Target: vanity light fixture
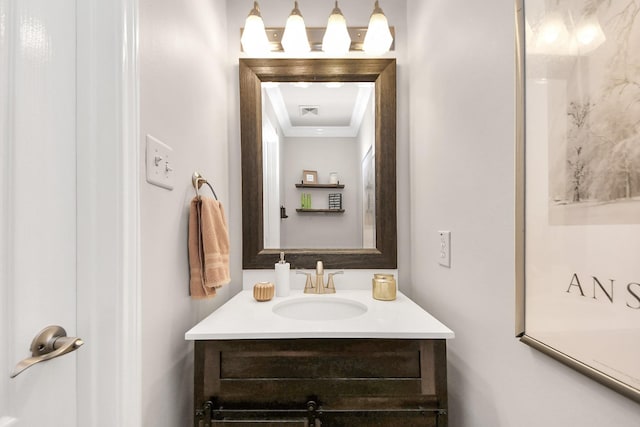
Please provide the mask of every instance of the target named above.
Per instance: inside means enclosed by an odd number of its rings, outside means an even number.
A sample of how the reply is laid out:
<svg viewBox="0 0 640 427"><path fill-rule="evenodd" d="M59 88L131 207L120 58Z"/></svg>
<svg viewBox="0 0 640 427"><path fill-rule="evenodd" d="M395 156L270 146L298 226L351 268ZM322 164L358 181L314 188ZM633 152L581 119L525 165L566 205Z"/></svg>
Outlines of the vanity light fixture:
<svg viewBox="0 0 640 427"><path fill-rule="evenodd" d="M241 44L243 51L252 57L264 57L273 52L284 52L289 56L306 56L310 51L317 52L321 51L331 57L337 57L344 56L353 51L364 52L371 56L380 55L394 49L394 27L389 27L388 22L377 0L369 22L369 26L347 27L346 20L339 7L337 0L329 17L326 28L318 27L307 28L298 6L298 2L294 0L294 7L289 16L284 27L265 27L260 12L258 3L254 1L254 6L246 20L245 25L242 29Z"/></svg>
<svg viewBox="0 0 640 427"><path fill-rule="evenodd" d="M541 24L537 35L538 47L539 48L549 52L554 50L561 54L562 49L568 47L569 33L563 18L563 14L559 11L555 11L546 16Z"/></svg>
<svg viewBox="0 0 640 427"><path fill-rule="evenodd" d="M349 52L351 41L347 27L346 20L338 6L338 1L336 1L335 6L328 20L327 27L322 42L322 50L328 54L338 56L347 54Z"/></svg>
<svg viewBox="0 0 640 427"><path fill-rule="evenodd" d="M264 23L260 13L258 2L256 1L253 8L250 12L246 19L244 29L242 33L241 42L243 50L252 56L256 56L265 53L269 51L269 43L265 29Z"/></svg>
<svg viewBox="0 0 640 427"><path fill-rule="evenodd" d="M298 7L298 2L294 0L294 7L286 22L284 33L282 39L282 45L286 53L297 54L304 54L310 52L310 46L307 35L305 23L301 13Z"/></svg>
<svg viewBox="0 0 640 427"><path fill-rule="evenodd" d="M595 50L606 41L606 37L598 19L596 11L583 15L577 24L573 25L574 20L570 11L564 11L557 9L552 11L532 26L525 19L525 34L526 46L529 54L554 55L566 55L570 56L585 55ZM568 29L566 22L570 24Z"/></svg>
<svg viewBox="0 0 640 427"><path fill-rule="evenodd" d="M379 5L379 2L376 0L375 3L373 12L370 18L369 25L365 37L363 49L367 54L380 55L388 52L393 41L393 38L390 31L387 19Z"/></svg>

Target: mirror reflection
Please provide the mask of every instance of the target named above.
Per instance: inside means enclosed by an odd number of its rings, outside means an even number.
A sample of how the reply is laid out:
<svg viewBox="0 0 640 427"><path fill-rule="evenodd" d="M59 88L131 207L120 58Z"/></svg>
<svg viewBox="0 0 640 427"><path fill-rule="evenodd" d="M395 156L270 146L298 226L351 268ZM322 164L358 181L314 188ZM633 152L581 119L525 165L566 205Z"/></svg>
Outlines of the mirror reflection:
<svg viewBox="0 0 640 427"><path fill-rule="evenodd" d="M341 58L307 59L240 58L239 66L242 189L243 269L272 269L282 249L283 237L279 229L296 215L307 222L294 234L302 244L286 243L287 258L294 268L314 268L318 260L322 260L326 268L349 269L397 268L396 161L396 61L392 58L373 58L351 59ZM356 149L356 161L349 160L348 166L340 166L338 162L347 158L342 154L330 155L327 146L318 154L307 153L303 156L308 163L284 167L286 161L284 143L265 154L263 131L269 127L263 118L263 105L270 105L265 102L267 86L287 87L298 82L330 83L334 86L351 83L366 82L372 84L374 93L367 98L375 112L371 129L375 142L366 161L358 157L364 154ZM329 238L329 243L320 239L334 227L324 228L317 227L318 219L335 219L353 212L357 218L365 218L353 228L361 231L357 246L352 241L338 244L348 247L339 248L336 237ZM318 208L320 202L329 203L329 194L334 194L330 208L340 208L340 200L334 195L342 194L343 213L314 213L303 211ZM272 129L265 132L278 136L278 140L284 140L284 132L274 113L270 121ZM301 105L306 106L305 111L313 117L315 102L305 99L301 95L296 97L295 110ZM267 162L274 164L269 168L276 177L265 187L265 166ZM265 247L265 234L281 240L281 245L271 242ZM344 122L340 125L321 124L315 129L346 127ZM274 205L266 210L273 219L265 223L265 207L267 203ZM345 190L353 190L356 198L349 202ZM287 218L281 219L279 215L281 206L285 208ZM328 145L325 140L316 136L315 143ZM321 159L332 160L328 164L312 163ZM334 94L331 98L342 98L342 92L328 92ZM368 207L370 214L368 221L363 213ZM339 88L325 86L325 90L343 90ZM324 188L317 188L334 180L340 184L326 184ZM275 198L271 194L271 188L279 192ZM302 197L311 193L311 202ZM294 194L291 198L285 195L285 190ZM363 197L367 190L371 191L370 197ZM370 177L367 185L361 177ZM291 178L284 176L287 171L291 171ZM370 232L364 233L368 224Z"/></svg>
<svg viewBox="0 0 640 427"><path fill-rule="evenodd" d="M371 82L262 82L263 219L264 223L264 247L270 249L285 248L331 248L359 249L376 247L375 198L375 84Z"/></svg>

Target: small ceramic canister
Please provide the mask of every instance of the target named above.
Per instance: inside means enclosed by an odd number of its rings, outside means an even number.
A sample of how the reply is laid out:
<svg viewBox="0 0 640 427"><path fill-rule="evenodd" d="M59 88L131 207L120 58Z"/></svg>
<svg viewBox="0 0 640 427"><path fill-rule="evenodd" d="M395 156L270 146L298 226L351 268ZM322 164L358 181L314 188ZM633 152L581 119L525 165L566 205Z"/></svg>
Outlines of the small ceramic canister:
<svg viewBox="0 0 640 427"><path fill-rule="evenodd" d="M374 274L374 278L372 280L373 294L373 298L379 300L387 301L396 300L397 285L393 274Z"/></svg>
<svg viewBox="0 0 640 427"><path fill-rule="evenodd" d="M254 285L253 290L253 295L256 300L260 302L267 301L271 300L274 296L275 288L274 284L271 282L259 282Z"/></svg>

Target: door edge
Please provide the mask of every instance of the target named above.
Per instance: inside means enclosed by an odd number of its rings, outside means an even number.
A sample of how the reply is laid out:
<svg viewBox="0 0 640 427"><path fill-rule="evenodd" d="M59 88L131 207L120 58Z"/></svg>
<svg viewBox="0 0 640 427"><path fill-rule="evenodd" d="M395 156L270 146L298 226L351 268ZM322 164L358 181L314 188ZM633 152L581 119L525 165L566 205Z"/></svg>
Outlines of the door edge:
<svg viewBox="0 0 640 427"><path fill-rule="evenodd" d="M141 304L139 198L139 149L138 137L139 121L138 36L138 0L122 0L107 2L96 0L77 0L77 77L78 81L77 122L78 157L76 166L78 179L78 334L87 341L83 352L78 354L77 419L87 426L141 426Z"/></svg>

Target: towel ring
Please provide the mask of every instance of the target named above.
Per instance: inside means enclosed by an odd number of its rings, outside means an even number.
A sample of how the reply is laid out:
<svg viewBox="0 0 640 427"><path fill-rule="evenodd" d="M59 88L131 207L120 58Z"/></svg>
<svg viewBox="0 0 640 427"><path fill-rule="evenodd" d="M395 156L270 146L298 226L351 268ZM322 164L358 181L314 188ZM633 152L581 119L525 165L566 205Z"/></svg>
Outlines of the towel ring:
<svg viewBox="0 0 640 427"><path fill-rule="evenodd" d="M196 192L196 197L200 197L198 190L201 188L202 184L206 184L211 190L215 199L218 200L218 198L213 188L210 183L197 172L194 172L192 178L192 183L194 188Z"/></svg>

